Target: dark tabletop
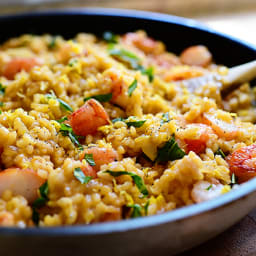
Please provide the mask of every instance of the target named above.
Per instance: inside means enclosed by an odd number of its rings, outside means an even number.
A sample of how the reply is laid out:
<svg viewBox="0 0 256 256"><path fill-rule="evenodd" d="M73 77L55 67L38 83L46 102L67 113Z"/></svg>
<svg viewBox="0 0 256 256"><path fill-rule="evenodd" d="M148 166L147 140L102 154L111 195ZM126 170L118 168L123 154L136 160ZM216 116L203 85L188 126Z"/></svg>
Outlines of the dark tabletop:
<svg viewBox="0 0 256 256"><path fill-rule="evenodd" d="M180 255L178 256L256 256L256 209L234 226L229 229L217 237L207 242L202 245Z"/></svg>

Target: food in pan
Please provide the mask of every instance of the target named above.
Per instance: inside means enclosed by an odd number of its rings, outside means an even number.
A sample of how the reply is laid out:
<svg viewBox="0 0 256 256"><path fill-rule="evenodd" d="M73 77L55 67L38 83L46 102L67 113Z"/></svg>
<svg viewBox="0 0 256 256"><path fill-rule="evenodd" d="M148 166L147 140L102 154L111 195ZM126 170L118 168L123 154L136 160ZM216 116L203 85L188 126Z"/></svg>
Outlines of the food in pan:
<svg viewBox="0 0 256 256"><path fill-rule="evenodd" d="M74 39L66 40L60 36L42 35L44 36L26 35L11 39L0 46L0 142L1 160L0 183L0 226L15 226L19 227L72 225L87 224L133 218L158 214L178 208L210 200L230 191L254 176L256 172L256 147L255 143L256 133L255 90L246 83L223 98L218 82L208 82L191 92L182 81L212 73L224 75L228 73L228 68L214 64L214 55L203 45L190 46L178 55L168 52L163 43L151 38L143 30L122 35L105 32L102 38L89 34L78 34Z"/></svg>

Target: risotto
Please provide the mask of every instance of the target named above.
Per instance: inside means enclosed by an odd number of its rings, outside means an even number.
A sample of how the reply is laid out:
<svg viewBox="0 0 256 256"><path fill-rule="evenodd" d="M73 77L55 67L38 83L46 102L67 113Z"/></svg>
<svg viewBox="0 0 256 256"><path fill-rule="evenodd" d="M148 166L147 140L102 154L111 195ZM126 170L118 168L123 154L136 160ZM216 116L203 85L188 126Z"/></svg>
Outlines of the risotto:
<svg viewBox="0 0 256 256"><path fill-rule="evenodd" d="M212 53L204 46L198 45L187 48L178 56L167 51L164 44L151 38L143 30L119 36L106 31L101 39L91 34L78 34L73 40L66 40L60 36L42 35L44 36L26 35L11 39L0 46L0 144L1 160L0 183L0 226L15 226L19 227L72 225L121 220L158 214L185 206L209 200L228 192L254 176L256 172L256 130L255 91L246 82L223 99L219 83L213 81L199 87L192 93L182 81L212 73L223 75L228 74L228 68L214 64Z"/></svg>

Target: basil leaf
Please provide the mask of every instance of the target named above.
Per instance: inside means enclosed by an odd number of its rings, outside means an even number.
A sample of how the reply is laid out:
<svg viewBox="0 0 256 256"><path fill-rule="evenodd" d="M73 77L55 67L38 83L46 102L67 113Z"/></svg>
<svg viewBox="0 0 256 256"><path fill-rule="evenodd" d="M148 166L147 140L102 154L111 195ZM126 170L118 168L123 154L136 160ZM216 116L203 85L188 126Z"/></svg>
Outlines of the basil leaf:
<svg viewBox="0 0 256 256"><path fill-rule="evenodd" d="M115 57L124 62L129 64L133 69L137 69L141 66L139 64L140 60L135 54L131 52L124 49L120 49L114 48L108 50L110 55Z"/></svg>
<svg viewBox="0 0 256 256"><path fill-rule="evenodd" d="M125 121L125 119L121 117L117 118L116 118L111 121L114 123L120 121Z"/></svg>
<svg viewBox="0 0 256 256"><path fill-rule="evenodd" d="M67 103L62 100L58 98L53 94L47 94L44 96L48 99L56 99L59 103L61 108L66 111L71 112L73 112L73 110Z"/></svg>
<svg viewBox="0 0 256 256"><path fill-rule="evenodd" d="M137 87L137 81L135 78L134 80L130 86L129 86L128 91L128 95L130 98L133 92Z"/></svg>
<svg viewBox="0 0 256 256"><path fill-rule="evenodd" d="M68 65L69 67L73 67L78 61L77 59L73 59L69 61Z"/></svg>
<svg viewBox="0 0 256 256"><path fill-rule="evenodd" d="M4 95L5 91L6 88L1 84L3 83L0 83L0 94L3 95Z"/></svg>
<svg viewBox="0 0 256 256"><path fill-rule="evenodd" d="M37 198L34 202L33 201L32 207L36 208L40 208L44 206L46 203L47 201L48 200L42 197Z"/></svg>
<svg viewBox="0 0 256 256"><path fill-rule="evenodd" d="M164 113L162 116L162 120L160 122L161 124L168 123L170 121L169 117L169 113L167 112L168 113Z"/></svg>
<svg viewBox="0 0 256 256"><path fill-rule="evenodd" d="M112 93L107 93L109 94L96 95L84 98L84 102L86 102L88 100L93 98L94 99L98 100L100 102L109 102L112 98Z"/></svg>
<svg viewBox="0 0 256 256"><path fill-rule="evenodd" d="M112 120L113 124L114 123L118 121L122 121L126 123L128 127L134 126L134 127L138 128L142 126L143 126L143 125L146 121L147 120L132 121L126 121L128 120L121 117L118 118Z"/></svg>
<svg viewBox="0 0 256 256"><path fill-rule="evenodd" d="M109 43L113 43L114 44L118 43L117 37L118 36L113 33L109 31L105 31L103 34L103 39Z"/></svg>
<svg viewBox="0 0 256 256"><path fill-rule="evenodd" d="M148 200L145 205L144 207L145 215L146 217L148 214L148 209L150 202L150 200Z"/></svg>
<svg viewBox="0 0 256 256"><path fill-rule="evenodd" d="M86 154L85 153L84 158L90 166L95 166L96 165L93 157L93 154Z"/></svg>
<svg viewBox="0 0 256 256"><path fill-rule="evenodd" d="M208 191L212 188L212 184L210 185L205 189Z"/></svg>
<svg viewBox="0 0 256 256"><path fill-rule="evenodd" d="M145 120L140 120L142 121L138 121L126 122L126 123L128 127L134 126L134 127L138 128L142 126L143 126L143 124L147 121Z"/></svg>
<svg viewBox="0 0 256 256"><path fill-rule="evenodd" d="M47 199L48 201L48 196L49 190L48 181L47 181L42 185L41 185L39 189L41 197Z"/></svg>
<svg viewBox="0 0 256 256"><path fill-rule="evenodd" d="M168 141L167 141L163 147L158 149L158 154L156 160L158 162L164 162L171 161L183 158L186 155L184 151L180 148L175 140L174 136Z"/></svg>
<svg viewBox="0 0 256 256"><path fill-rule="evenodd" d="M83 148L79 141L77 141L81 138L85 138L82 136L75 135L75 134L72 129L72 128L69 124L61 123L60 124L60 128L59 133L60 131L63 136L68 136L73 144L76 146L78 146L79 149L83 149Z"/></svg>
<svg viewBox="0 0 256 256"><path fill-rule="evenodd" d="M231 189L236 183L237 185L237 178L234 173L232 173L230 187L231 185Z"/></svg>
<svg viewBox="0 0 256 256"><path fill-rule="evenodd" d="M131 216L131 218L135 218L140 217L142 216L142 212L141 214L142 209L140 205L136 204L132 204L134 205L128 205L126 206L133 209Z"/></svg>
<svg viewBox="0 0 256 256"><path fill-rule="evenodd" d="M141 73L148 76L149 82L152 82L154 80L154 76L153 71L154 73L153 67L150 67L146 69L142 66L141 65L138 69L142 72Z"/></svg>
<svg viewBox="0 0 256 256"><path fill-rule="evenodd" d="M75 167L74 173L73 173L76 179L80 181L82 183L80 184L85 184L89 182L92 178L91 176L85 176L83 172L80 167L76 168Z"/></svg>
<svg viewBox="0 0 256 256"><path fill-rule="evenodd" d="M60 99L57 99L60 105L60 107L66 111L71 112L73 112L73 110L67 103Z"/></svg>
<svg viewBox="0 0 256 256"><path fill-rule="evenodd" d="M60 119L58 120L55 120L59 123L63 123L65 121L69 119L65 116Z"/></svg>
<svg viewBox="0 0 256 256"><path fill-rule="evenodd" d="M37 210L35 209L37 208L32 208L32 221L36 224L34 225L38 225L39 221L39 214Z"/></svg>
<svg viewBox="0 0 256 256"><path fill-rule="evenodd" d="M117 172L109 170L105 170L107 171L104 171L104 173L109 173L111 176L116 177L123 175L129 175L133 180L135 184L139 190L144 196L148 196L148 194L149 194L147 189L142 178L139 176L131 172L123 171L119 171Z"/></svg>
<svg viewBox="0 0 256 256"><path fill-rule="evenodd" d="M56 42L57 36L53 36L49 44L48 43L48 48L51 49L55 48L56 44Z"/></svg>
<svg viewBox="0 0 256 256"><path fill-rule="evenodd" d="M225 155L223 151L219 148L215 153L215 155L220 155L224 160L226 156Z"/></svg>

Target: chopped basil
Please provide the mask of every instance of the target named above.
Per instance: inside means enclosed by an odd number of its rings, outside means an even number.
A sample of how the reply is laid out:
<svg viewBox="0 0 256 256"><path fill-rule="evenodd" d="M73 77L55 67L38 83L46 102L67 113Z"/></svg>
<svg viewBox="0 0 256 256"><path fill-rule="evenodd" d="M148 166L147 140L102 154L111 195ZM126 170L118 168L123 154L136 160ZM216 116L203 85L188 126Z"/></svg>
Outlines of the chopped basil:
<svg viewBox="0 0 256 256"><path fill-rule="evenodd" d="M142 74L147 75L148 77L149 82L152 82L154 80L154 76L153 71L154 73L153 67L150 67L146 69L142 66L141 66L137 69L140 70Z"/></svg>
<svg viewBox="0 0 256 256"><path fill-rule="evenodd" d="M161 121L160 122L161 124L168 123L170 121L169 117L169 113L167 112L163 114L162 117Z"/></svg>
<svg viewBox="0 0 256 256"><path fill-rule="evenodd" d="M212 184L210 185L205 189L208 191L212 188Z"/></svg>
<svg viewBox="0 0 256 256"><path fill-rule="evenodd" d="M86 101L93 98L94 99L98 100L100 102L107 102L111 100L112 98L112 93L107 93L109 94L96 95L84 98L84 101Z"/></svg>
<svg viewBox="0 0 256 256"><path fill-rule="evenodd" d="M36 226L37 224L38 226L39 220L39 214L37 210L35 209L37 208L32 208L32 220Z"/></svg>
<svg viewBox="0 0 256 256"><path fill-rule="evenodd" d="M133 92L137 87L137 81L135 78L134 80L131 84L128 89L128 93L129 97L131 97Z"/></svg>
<svg viewBox="0 0 256 256"><path fill-rule="evenodd" d="M140 128L146 121L147 120L132 121L128 121L128 120L121 117L117 118L116 118L111 121L114 123L120 121L125 122L128 127L135 126L133 127Z"/></svg>
<svg viewBox="0 0 256 256"><path fill-rule="evenodd" d="M32 204L32 211L33 209L32 218L33 221L37 226L39 222L39 214L37 210L37 209L42 207L46 204L49 199L48 196L49 190L48 183L47 181L42 185L41 185L39 189L40 195L40 197L35 200Z"/></svg>
<svg viewBox="0 0 256 256"><path fill-rule="evenodd" d="M184 151L180 148L175 140L175 138L173 135L172 138L168 141L166 142L164 146L158 149L158 152L156 160L158 162L164 162L171 161L183 158L186 155Z"/></svg>
<svg viewBox="0 0 256 256"><path fill-rule="evenodd" d="M140 59L133 53L124 49L120 49L114 48L111 47L109 50L109 54L114 57L115 57L124 62L129 64L133 69L139 69L140 65L139 66Z"/></svg>
<svg viewBox="0 0 256 256"><path fill-rule="evenodd" d="M219 148L215 153L215 155L220 155L224 160L226 156L225 155L223 151Z"/></svg>
<svg viewBox="0 0 256 256"><path fill-rule="evenodd" d="M73 59L69 61L68 65L69 67L73 67L78 61L77 59Z"/></svg>
<svg viewBox="0 0 256 256"><path fill-rule="evenodd" d="M147 120L143 120L139 121L133 121L129 122L127 121L126 123L128 127L134 126L134 127L138 128L142 126L143 126L143 125L146 121Z"/></svg>
<svg viewBox="0 0 256 256"><path fill-rule="evenodd" d="M1 84L3 83L0 83L0 94L3 95L4 95L5 91L6 88Z"/></svg>
<svg viewBox="0 0 256 256"><path fill-rule="evenodd" d="M114 177L117 177L123 175L129 175L133 180L135 184L139 190L144 196L148 196L148 194L149 194L147 189L142 178L139 176L131 172L123 171L119 171L115 172L115 171L108 170L104 172L107 173L108 173Z"/></svg>
<svg viewBox="0 0 256 256"><path fill-rule="evenodd" d="M230 187L231 185L231 189L236 183L237 185L237 179L234 173L232 173Z"/></svg>
<svg viewBox="0 0 256 256"><path fill-rule="evenodd" d="M75 134L72 129L72 128L69 124L61 123L60 124L60 130L59 130L63 136L68 136L74 145L80 147L78 148L82 149L82 146L78 140L81 138L83 138L83 136L81 136L75 135Z"/></svg>
<svg viewBox="0 0 256 256"><path fill-rule="evenodd" d="M3 107L4 106L4 102L0 102L0 107Z"/></svg>
<svg viewBox="0 0 256 256"><path fill-rule="evenodd" d="M69 119L65 116L64 117L60 118L62 119L56 120L57 122L62 123L67 120Z"/></svg>
<svg viewBox="0 0 256 256"><path fill-rule="evenodd" d="M134 205L128 205L126 206L133 209L131 216L131 218L135 218L140 217L142 216L142 212L141 214L142 209L140 205L136 204L132 204Z"/></svg>
<svg viewBox="0 0 256 256"><path fill-rule="evenodd" d="M85 152L84 158L90 166L95 166L96 165L93 157L93 154L86 154Z"/></svg>
<svg viewBox="0 0 256 256"><path fill-rule="evenodd" d="M61 108L66 111L69 112L73 112L73 110L67 103L62 100L58 98L53 94L47 94L44 96L48 99L56 99L59 103Z"/></svg>
<svg viewBox="0 0 256 256"><path fill-rule="evenodd" d="M117 118L116 118L111 121L114 123L120 121L124 121L125 123L125 119L121 117Z"/></svg>
<svg viewBox="0 0 256 256"><path fill-rule="evenodd" d="M50 43L48 45L49 50L50 49L54 49L56 46L56 42L57 36L53 36L51 39Z"/></svg>
<svg viewBox="0 0 256 256"><path fill-rule="evenodd" d="M148 209L150 202L150 200L148 200L145 205L144 208L145 214L147 217L148 213Z"/></svg>
<svg viewBox="0 0 256 256"><path fill-rule="evenodd" d="M117 35L116 35L113 33L109 31L105 31L103 34L103 39L109 43L115 44L119 42L118 41Z"/></svg>
<svg viewBox="0 0 256 256"><path fill-rule="evenodd" d="M73 173L76 179L80 181L82 183L80 184L85 184L89 182L92 178L91 176L85 176L85 175L79 166L78 168L76 168L74 169L74 173Z"/></svg>

